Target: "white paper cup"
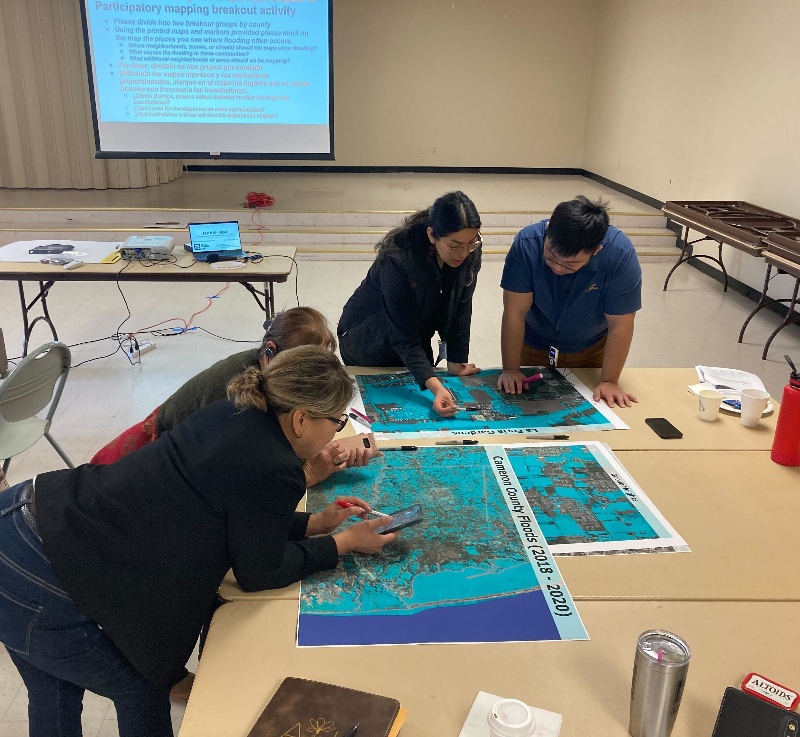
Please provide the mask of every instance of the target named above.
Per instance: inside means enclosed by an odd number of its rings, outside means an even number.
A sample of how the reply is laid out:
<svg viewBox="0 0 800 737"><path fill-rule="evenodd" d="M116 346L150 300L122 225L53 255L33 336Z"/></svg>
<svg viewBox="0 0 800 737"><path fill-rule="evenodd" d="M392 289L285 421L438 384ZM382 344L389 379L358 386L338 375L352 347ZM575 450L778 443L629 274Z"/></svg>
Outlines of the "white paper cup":
<svg viewBox="0 0 800 737"><path fill-rule="evenodd" d="M721 393L715 390L710 390L706 389L698 392L699 400L699 416L701 420L708 421L714 421L718 418L720 407L723 397Z"/></svg>
<svg viewBox="0 0 800 737"><path fill-rule="evenodd" d="M756 427L759 423L770 396L768 392L756 389L745 389L741 391L741 421L744 426L749 427Z"/></svg>
<svg viewBox="0 0 800 737"><path fill-rule="evenodd" d="M528 737L534 734L536 727L536 721L534 713L528 705L516 699L502 699L494 704L487 717L490 737Z"/></svg>

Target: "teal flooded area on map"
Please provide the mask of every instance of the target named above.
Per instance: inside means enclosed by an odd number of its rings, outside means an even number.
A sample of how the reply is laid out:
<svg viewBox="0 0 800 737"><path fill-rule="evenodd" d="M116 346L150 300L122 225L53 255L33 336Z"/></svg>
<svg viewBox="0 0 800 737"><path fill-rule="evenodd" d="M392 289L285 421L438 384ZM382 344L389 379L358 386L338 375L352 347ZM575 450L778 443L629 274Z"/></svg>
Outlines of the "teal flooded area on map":
<svg viewBox="0 0 800 737"><path fill-rule="evenodd" d="M549 545L561 545L573 543L617 542L658 539L671 536L646 508L641 507L635 494L626 494L610 475L614 471L600 454L595 455L590 446L582 444L556 445L506 446L505 450L530 506Z"/></svg>
<svg viewBox="0 0 800 737"><path fill-rule="evenodd" d="M537 589L540 585L525 551L503 495L495 479L483 447L439 448L403 453L387 453L365 467L349 469L308 490L308 510L320 510L339 495L356 495L380 511L389 513L421 502L425 521L402 531L398 540L376 556L354 554L342 557L337 569L313 575L301 583L301 614L412 614L428 608L478 602Z"/></svg>
<svg viewBox="0 0 800 737"><path fill-rule="evenodd" d="M377 433L419 433L427 431L457 432L513 432L546 428L567 428L593 430L612 429L613 424L559 372L550 368L526 369L528 375L541 371L543 378L530 384L521 395L509 395L498 391L496 387L500 369L485 370L471 376L458 377L440 373L436 375L451 392L459 406L465 408L452 418L441 418L432 410L430 392L421 391L409 373L362 375L356 377L366 413L373 423L372 430Z"/></svg>

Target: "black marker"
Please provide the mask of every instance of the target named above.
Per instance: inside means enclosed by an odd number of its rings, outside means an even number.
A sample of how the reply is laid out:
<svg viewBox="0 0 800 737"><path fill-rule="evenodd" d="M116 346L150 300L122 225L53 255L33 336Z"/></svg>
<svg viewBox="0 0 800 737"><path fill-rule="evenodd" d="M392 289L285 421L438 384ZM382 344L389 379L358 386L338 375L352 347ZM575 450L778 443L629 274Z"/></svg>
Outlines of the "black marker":
<svg viewBox="0 0 800 737"><path fill-rule="evenodd" d="M384 447L380 449L384 452L391 451L417 451L418 447L414 445L401 445L403 446Z"/></svg>
<svg viewBox="0 0 800 737"><path fill-rule="evenodd" d="M456 440L450 440L436 441L435 444L441 446L446 445L450 446L459 445L478 445L480 441L473 439L458 439Z"/></svg>

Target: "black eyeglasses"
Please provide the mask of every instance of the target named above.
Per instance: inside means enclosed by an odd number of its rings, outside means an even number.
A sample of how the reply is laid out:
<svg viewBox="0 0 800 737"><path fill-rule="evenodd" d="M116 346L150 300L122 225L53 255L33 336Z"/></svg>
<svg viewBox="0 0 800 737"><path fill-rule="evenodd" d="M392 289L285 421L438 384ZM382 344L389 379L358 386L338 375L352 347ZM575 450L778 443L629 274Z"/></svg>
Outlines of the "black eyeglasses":
<svg viewBox="0 0 800 737"><path fill-rule="evenodd" d="M569 272L574 273L586 266L589 262L594 254L592 253L584 262L577 265L566 264L552 257L547 255L546 247L544 247L542 251L542 255L545 261L563 268Z"/></svg>
<svg viewBox="0 0 800 737"><path fill-rule="evenodd" d="M346 425L348 421L348 416L345 412L340 418L328 417L324 418L332 422L337 425L336 431L337 433L342 431Z"/></svg>
<svg viewBox="0 0 800 737"><path fill-rule="evenodd" d="M477 237L468 243L452 243L452 244L443 238L441 240L448 249L451 254L462 252L470 253L482 246L482 238L479 232Z"/></svg>

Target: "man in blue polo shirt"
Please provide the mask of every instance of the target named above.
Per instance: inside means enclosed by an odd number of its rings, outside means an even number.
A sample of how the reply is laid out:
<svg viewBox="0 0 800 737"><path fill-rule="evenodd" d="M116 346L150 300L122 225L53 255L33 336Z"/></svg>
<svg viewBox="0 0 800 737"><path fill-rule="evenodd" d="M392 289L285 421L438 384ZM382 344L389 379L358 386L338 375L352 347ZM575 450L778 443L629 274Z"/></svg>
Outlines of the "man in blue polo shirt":
<svg viewBox="0 0 800 737"><path fill-rule="evenodd" d="M628 355L633 335L635 314L641 307L641 270L631 240L615 227L610 226L606 205L579 196L557 206L550 219L526 227L517 234L506 258L501 282L504 306L501 333L503 372L498 379L498 389L514 394L523 391L521 366L601 367L600 383L594 393L594 401L604 400L609 406L629 406L638 400L619 386L618 381Z"/></svg>

